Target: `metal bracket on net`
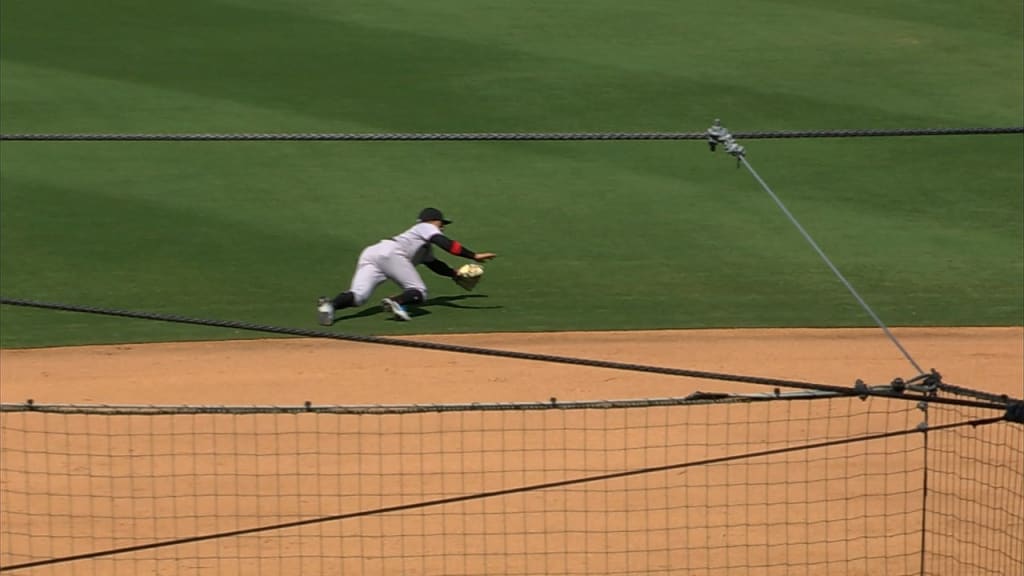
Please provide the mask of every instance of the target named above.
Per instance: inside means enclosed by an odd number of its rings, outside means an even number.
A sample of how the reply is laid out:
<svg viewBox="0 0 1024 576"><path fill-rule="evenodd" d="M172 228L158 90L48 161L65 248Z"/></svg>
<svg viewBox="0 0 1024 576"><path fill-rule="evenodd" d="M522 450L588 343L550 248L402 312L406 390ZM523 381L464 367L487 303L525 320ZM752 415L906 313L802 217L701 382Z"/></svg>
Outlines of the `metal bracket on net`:
<svg viewBox="0 0 1024 576"><path fill-rule="evenodd" d="M937 396L940 387L942 383L942 378L940 373L933 369L928 373L923 373L907 380L906 387L912 390L923 393L928 396L932 397Z"/></svg>
<svg viewBox="0 0 1024 576"><path fill-rule="evenodd" d="M853 390L861 400L865 400L870 396L904 396L909 389L912 392L919 392L922 390L909 387L902 378L897 377L890 382L890 384L872 386L867 384L861 379L856 379Z"/></svg>
<svg viewBox="0 0 1024 576"><path fill-rule="evenodd" d="M924 415L924 420L918 424L917 429L921 431L926 431L929 429L928 416L928 411L930 400L938 397L938 393L942 382L941 374L934 369L927 373L922 373L909 379L903 383L906 389L921 394L925 397L917 403L917 407Z"/></svg>
<svg viewBox="0 0 1024 576"><path fill-rule="evenodd" d="M736 142L734 138L725 127L721 125L720 119L715 119L714 123L706 132L706 136L710 151L715 152L718 145L722 145L727 153L733 156L737 159L737 168L739 168L741 163L741 158L745 155L745 151L744 147Z"/></svg>

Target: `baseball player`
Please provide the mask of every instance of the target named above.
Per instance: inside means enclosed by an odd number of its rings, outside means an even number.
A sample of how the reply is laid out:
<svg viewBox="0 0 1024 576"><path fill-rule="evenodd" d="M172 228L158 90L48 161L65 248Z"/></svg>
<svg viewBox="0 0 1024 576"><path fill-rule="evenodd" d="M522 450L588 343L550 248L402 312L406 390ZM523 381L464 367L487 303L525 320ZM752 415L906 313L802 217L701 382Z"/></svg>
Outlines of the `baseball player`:
<svg viewBox="0 0 1024 576"><path fill-rule="evenodd" d="M474 252L444 234L442 229L451 222L437 208L425 208L418 214L418 222L412 227L398 235L367 247L360 254L349 290L340 293L330 300L325 297L319 297L317 312L319 324L328 326L333 324L336 310L363 305L379 285L389 279L399 285L403 291L396 296L383 299L381 303L385 311L391 313L396 320L407 321L411 319L405 307L423 302L427 296L427 289L416 269L416 265L423 264L439 275L452 278L458 283L459 278L455 270L434 256L432 248L436 246L453 255L480 262L495 258L496 254L488 252Z"/></svg>

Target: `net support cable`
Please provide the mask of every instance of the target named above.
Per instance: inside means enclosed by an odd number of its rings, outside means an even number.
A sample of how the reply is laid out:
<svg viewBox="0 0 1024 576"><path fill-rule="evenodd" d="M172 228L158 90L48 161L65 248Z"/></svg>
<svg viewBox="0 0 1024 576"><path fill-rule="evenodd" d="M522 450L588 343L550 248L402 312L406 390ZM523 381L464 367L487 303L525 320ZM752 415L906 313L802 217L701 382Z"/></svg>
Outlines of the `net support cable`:
<svg viewBox="0 0 1024 576"><path fill-rule="evenodd" d="M469 133L392 133L18 133L0 134L0 140L7 141L577 141L646 140L704 140L707 136L706 132L534 132L511 133L493 132ZM1024 134L1024 126L998 127L875 129L854 129L787 131L752 131L735 133L736 137L746 139L783 139L930 136L1003 134Z"/></svg>
<svg viewBox="0 0 1024 576"><path fill-rule="evenodd" d="M1024 422L1024 401L1005 397L993 402L981 402L952 397L938 397L934 387L894 384L869 386L858 380L855 386L840 391L812 390L784 392L777 388L771 393L695 392L683 397L562 401L552 397L548 402L492 402L411 404L318 405L308 400L300 405L241 405L91 404L40 403L31 398L19 403L9 402L0 403L0 413L30 412L39 413L90 415L186 415L209 414L324 414L347 415L385 415L460 412L570 410L599 410L708 405L810 400L857 397L864 401L869 397L884 397L912 402L917 401L922 409L928 403L1006 411L1004 418L1012 422ZM906 389L914 392L907 395Z"/></svg>

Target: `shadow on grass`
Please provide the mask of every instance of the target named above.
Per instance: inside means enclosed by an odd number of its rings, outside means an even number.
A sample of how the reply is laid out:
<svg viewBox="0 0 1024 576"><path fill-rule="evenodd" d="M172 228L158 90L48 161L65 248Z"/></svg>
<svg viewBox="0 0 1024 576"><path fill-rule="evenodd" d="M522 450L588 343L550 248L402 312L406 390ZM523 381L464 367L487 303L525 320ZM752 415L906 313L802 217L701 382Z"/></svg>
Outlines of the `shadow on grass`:
<svg viewBox="0 0 1024 576"><path fill-rule="evenodd" d="M482 294L465 294L453 296L443 296L429 299L417 306L411 306L406 309L413 318L430 315L432 313L427 308L438 306L470 310L482 310L499 309L503 306L477 305L462 303L466 300L484 299L489 297ZM346 320L368 317L386 313L380 305L367 304L357 312L336 318L335 323ZM385 314L390 315L390 311Z"/></svg>

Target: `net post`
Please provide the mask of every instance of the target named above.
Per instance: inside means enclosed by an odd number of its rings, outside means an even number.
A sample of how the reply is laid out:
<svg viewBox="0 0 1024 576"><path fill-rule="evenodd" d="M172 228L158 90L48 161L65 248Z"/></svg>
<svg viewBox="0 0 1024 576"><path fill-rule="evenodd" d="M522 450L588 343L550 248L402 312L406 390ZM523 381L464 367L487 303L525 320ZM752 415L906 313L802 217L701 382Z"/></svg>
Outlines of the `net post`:
<svg viewBox="0 0 1024 576"><path fill-rule="evenodd" d="M922 467L922 488L920 542L919 565L920 576L924 576L926 572L927 544L928 477L929 473L929 452L928 433L929 429L928 422L928 403L925 399L918 402L917 407L922 413L922 420L917 427L922 433L923 462ZM929 394L934 395L934 391Z"/></svg>

